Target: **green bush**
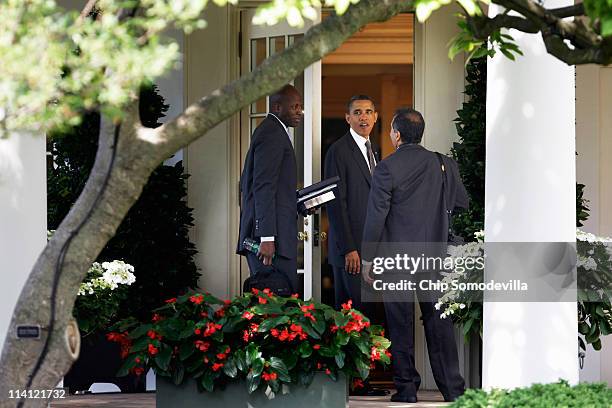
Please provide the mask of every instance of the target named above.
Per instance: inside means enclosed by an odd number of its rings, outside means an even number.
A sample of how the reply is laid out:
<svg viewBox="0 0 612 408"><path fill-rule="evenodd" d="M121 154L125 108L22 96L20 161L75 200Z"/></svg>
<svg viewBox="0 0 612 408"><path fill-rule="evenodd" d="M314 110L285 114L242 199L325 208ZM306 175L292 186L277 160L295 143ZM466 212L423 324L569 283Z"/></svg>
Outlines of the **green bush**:
<svg viewBox="0 0 612 408"><path fill-rule="evenodd" d="M511 391L495 389L490 392L486 392L482 390L470 389L460 398L450 406L454 408L571 408L607 408L612 407L612 390L608 388L606 384L600 383L588 384L584 383L571 387L567 382L562 380L557 383L547 384L536 384L527 388L519 388Z"/></svg>
<svg viewBox="0 0 612 408"><path fill-rule="evenodd" d="M128 213L114 236L98 256L98 261L122 260L134 266L136 282L129 287L128 295L119 308L118 318L136 317L142 319L148 318L149 311L165 299L196 285L199 275L193 259L196 252L194 245L189 241L188 232L193 223L192 209L187 206L185 199L187 193L185 182L188 176L184 174L182 164L178 163L174 166L161 165L153 172L140 197ZM48 198L48 229L56 229L78 197L89 175L95 159L99 129L99 114L91 113L85 116L81 125L70 130L51 134L48 140L48 151L52 154L47 166ZM158 121L169 108L154 87L141 90L140 107L140 117L144 126L155 127L161 125Z"/></svg>

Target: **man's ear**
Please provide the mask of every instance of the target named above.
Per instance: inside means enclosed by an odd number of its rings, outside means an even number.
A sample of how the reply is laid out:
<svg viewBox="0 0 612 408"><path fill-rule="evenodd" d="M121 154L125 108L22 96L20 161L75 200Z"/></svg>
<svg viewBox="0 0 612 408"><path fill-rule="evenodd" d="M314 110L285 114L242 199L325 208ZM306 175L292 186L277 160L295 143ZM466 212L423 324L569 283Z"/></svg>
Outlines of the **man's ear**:
<svg viewBox="0 0 612 408"><path fill-rule="evenodd" d="M275 114L279 113L281 109L281 105L278 103L274 103L270 105L270 112L274 113Z"/></svg>
<svg viewBox="0 0 612 408"><path fill-rule="evenodd" d="M376 123L378 119L378 113L376 110L374 113L374 123Z"/></svg>
<svg viewBox="0 0 612 408"><path fill-rule="evenodd" d="M345 118L346 122L350 125L350 115L346 113L345 114Z"/></svg>

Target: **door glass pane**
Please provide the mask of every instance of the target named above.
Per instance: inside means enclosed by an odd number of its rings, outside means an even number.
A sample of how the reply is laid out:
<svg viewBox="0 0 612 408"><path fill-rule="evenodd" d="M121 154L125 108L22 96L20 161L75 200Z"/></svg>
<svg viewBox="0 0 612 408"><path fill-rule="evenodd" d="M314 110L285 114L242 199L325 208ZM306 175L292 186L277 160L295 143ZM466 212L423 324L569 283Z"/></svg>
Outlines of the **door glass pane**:
<svg viewBox="0 0 612 408"><path fill-rule="evenodd" d="M294 144L297 166L297 188L300 189L304 187L304 122L302 121L298 127L294 128L293 134ZM304 241L298 241L298 269L304 269ZM294 79L294 85L303 97L304 93L304 74L302 73ZM298 216L297 223L298 231L304 231L304 219L302 216ZM313 237L308 237L309 241Z"/></svg>
<svg viewBox="0 0 612 408"><path fill-rule="evenodd" d="M251 135L255 129L265 118L266 117L252 117L251 120L250 136Z"/></svg>
<svg viewBox="0 0 612 408"><path fill-rule="evenodd" d="M279 36L275 37L271 37L269 41L270 45L270 56L271 56L285 49L285 36Z"/></svg>
<svg viewBox="0 0 612 408"><path fill-rule="evenodd" d="M266 38L260 38L251 40L251 72L266 59ZM251 113L267 113L266 98L264 97L252 104L251 109Z"/></svg>

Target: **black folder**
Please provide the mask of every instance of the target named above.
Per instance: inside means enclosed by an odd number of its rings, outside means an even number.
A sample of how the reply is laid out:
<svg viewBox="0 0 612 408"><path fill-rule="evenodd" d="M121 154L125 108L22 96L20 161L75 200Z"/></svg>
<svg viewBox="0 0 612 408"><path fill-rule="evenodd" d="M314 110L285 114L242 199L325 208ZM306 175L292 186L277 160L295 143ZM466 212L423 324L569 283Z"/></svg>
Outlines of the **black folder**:
<svg viewBox="0 0 612 408"><path fill-rule="evenodd" d="M296 191L298 212L302 215L305 216L313 212L322 205L335 199L336 197L333 191L336 187L340 179L337 175L336 177L329 178Z"/></svg>

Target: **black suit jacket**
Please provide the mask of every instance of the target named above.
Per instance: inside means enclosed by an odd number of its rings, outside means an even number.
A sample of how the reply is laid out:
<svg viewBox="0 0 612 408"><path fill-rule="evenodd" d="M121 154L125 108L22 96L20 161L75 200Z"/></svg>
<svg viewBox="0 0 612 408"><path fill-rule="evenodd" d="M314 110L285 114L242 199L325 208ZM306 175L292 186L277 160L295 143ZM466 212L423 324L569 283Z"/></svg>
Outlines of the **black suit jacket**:
<svg viewBox="0 0 612 408"><path fill-rule="evenodd" d="M329 263L342 268L345 264L344 255L354 250L360 251L366 213L368 197L370 189L371 177L367 162L350 132L349 132L330 146L325 159L325 178L336 176L340 177L336 194L337 198L327 205L328 216L330 224L328 242L328 253ZM373 146L373 150L376 161L380 160L377 149Z"/></svg>
<svg viewBox="0 0 612 408"><path fill-rule="evenodd" d="M237 247L237 253L246 255L246 251L241 244L245 238L258 238L268 236L275 236L276 255L291 259L297 259L297 203L296 199L297 171L294 149L286 132L279 120L269 114L266 119L256 128L252 136L241 179L241 208L239 241Z"/></svg>
<svg viewBox="0 0 612 408"><path fill-rule="evenodd" d="M442 172L436 154L419 145L409 144L402 144L397 151L378 164L373 175L372 187L369 198L363 238L365 260L371 260L374 255L371 249L365 250L365 246L372 248L370 243L391 242L446 243L448 236L448 219L442 194ZM459 174L457 163L449 157L442 155L447 174L446 195L447 207L454 209L468 207L469 199Z"/></svg>

